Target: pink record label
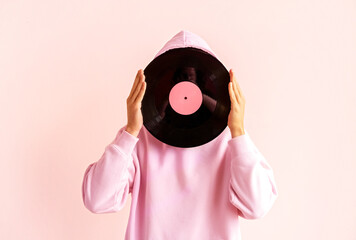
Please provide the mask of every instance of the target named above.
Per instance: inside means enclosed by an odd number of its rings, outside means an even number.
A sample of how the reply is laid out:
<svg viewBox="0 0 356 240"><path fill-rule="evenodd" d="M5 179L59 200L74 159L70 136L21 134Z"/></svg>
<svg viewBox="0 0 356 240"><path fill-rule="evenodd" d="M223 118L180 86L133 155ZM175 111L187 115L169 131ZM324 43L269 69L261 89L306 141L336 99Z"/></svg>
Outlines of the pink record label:
<svg viewBox="0 0 356 240"><path fill-rule="evenodd" d="M171 90L169 94L169 102L172 108L178 113L184 115L188 115L192 114L197 111L200 107L203 99L201 91L197 85L191 82L187 81L182 81L184 82L177 83Z"/></svg>

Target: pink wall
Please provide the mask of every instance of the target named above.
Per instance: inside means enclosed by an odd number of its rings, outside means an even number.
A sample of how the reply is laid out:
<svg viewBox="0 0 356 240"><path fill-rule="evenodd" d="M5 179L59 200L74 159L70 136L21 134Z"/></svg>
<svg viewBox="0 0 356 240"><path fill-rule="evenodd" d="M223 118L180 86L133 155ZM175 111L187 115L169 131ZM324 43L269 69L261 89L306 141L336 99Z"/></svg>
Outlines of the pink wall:
<svg viewBox="0 0 356 240"><path fill-rule="evenodd" d="M356 4L355 0L227 1L219 4L215 1L149 1L73 1L34 1L2 0L0 4L0 127L1 161L0 188L1 194L0 239L59 239L123 239L127 223L131 199L127 203L124 209L118 213L98 215L90 213L83 205L81 197L82 177L87 166L100 158L106 145L112 141L120 127L126 123L126 100L137 70L146 66L167 40L182 29L189 30L203 37L227 67L236 69L239 83L246 97L245 126L256 145L273 167L280 195L270 213L263 220L242 220L242 239L298 240L302 239L345 240L356 240L356 94Z"/></svg>

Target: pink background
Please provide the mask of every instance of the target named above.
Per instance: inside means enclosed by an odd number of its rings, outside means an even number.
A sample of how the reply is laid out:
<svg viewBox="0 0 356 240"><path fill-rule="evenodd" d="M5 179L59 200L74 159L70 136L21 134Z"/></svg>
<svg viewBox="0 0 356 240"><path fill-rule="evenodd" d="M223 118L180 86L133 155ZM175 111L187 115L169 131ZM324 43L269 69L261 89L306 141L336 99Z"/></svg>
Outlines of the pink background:
<svg viewBox="0 0 356 240"><path fill-rule="evenodd" d="M231 1L220 2L214 1L91 1L1 0L0 5L0 142L1 146L0 203L0 239L59 239L123 239L129 214L131 198L122 211L114 214L93 214L84 207L81 196L82 177L87 166L100 158L106 145L112 141L118 131L126 122L126 100L138 68L145 68L165 43L180 30L190 30L205 39L227 68L234 68L246 99L245 126L256 145L273 167L280 196L267 216L259 220L242 220L242 238L247 239L298 240L302 239L345 240L356 240L356 35L356 4L355 0Z"/></svg>

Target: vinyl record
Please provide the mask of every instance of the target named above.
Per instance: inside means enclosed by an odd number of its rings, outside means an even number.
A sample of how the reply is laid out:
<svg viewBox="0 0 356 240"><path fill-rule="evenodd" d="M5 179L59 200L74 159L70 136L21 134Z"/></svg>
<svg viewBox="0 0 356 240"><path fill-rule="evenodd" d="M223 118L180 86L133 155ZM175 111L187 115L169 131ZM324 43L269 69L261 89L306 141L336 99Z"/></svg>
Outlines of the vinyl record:
<svg viewBox="0 0 356 240"><path fill-rule="evenodd" d="M228 117L230 110L230 100L228 90L228 84L230 81L229 73L222 63L213 56L200 49L190 47L184 48L171 49L153 59L144 70L145 78L147 85L141 108L143 116L143 124L150 133L159 140L167 144L172 146L185 148L198 146L206 143L214 139L226 128Z"/></svg>

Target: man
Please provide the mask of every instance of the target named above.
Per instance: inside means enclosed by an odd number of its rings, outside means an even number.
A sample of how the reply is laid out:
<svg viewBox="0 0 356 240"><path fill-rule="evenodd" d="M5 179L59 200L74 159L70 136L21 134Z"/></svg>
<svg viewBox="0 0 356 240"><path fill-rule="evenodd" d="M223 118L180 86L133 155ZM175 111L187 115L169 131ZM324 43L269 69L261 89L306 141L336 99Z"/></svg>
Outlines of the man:
<svg viewBox="0 0 356 240"><path fill-rule="evenodd" d="M121 128L114 139L106 148L101 158L96 162L89 165L85 172L82 188L84 205L93 213L105 213L116 212L122 209L130 193L132 194L132 201L129 220L125 236L125 240L143 240L147 239L162 240L174 239L179 240L199 239L208 240L241 240L239 217L250 219L261 218L269 211L278 195L272 169L263 156L255 146L244 127L244 120L245 98L236 79L235 72L230 70L230 81L228 88L231 104L231 108L228 118L228 126L221 134L211 141L199 146L187 148L181 148L168 145L155 138L143 125L143 119L141 111L141 104L146 88L144 71L140 69L137 74L130 93L127 99L127 125ZM156 56L175 48L193 47L201 49L216 57L206 42L196 35L187 31L181 31L168 41Z"/></svg>

